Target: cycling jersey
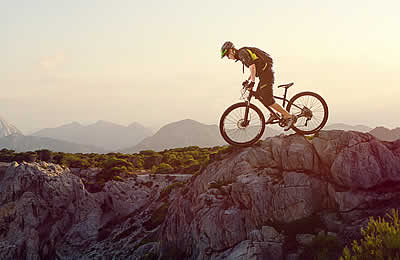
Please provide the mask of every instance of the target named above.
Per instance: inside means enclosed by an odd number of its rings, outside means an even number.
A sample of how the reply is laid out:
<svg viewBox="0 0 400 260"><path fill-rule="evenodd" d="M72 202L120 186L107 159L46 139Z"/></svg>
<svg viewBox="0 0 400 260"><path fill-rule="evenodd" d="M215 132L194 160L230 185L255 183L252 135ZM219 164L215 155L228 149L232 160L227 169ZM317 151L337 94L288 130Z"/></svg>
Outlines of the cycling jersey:
<svg viewBox="0 0 400 260"><path fill-rule="evenodd" d="M273 61L269 54L257 48L253 47L243 47L238 50L237 59L239 60L247 67L252 66L250 65L255 64L256 68L256 77L258 77L265 71L272 70Z"/></svg>

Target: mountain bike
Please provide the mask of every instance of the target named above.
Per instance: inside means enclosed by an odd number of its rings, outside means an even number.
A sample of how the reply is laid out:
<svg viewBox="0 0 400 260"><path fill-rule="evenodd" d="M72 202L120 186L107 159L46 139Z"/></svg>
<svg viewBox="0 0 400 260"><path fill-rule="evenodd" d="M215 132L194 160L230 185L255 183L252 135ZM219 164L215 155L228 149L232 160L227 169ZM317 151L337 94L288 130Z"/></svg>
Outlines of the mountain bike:
<svg viewBox="0 0 400 260"><path fill-rule="evenodd" d="M248 85L244 84L241 93L241 97L244 101L232 105L225 110L221 117L219 125L220 132L225 141L232 145L239 146L248 146L253 144L261 138L264 132L266 124L265 118L261 110L255 105L251 103L252 96L261 101L262 98L257 91L249 90ZM297 122L291 128L297 133L303 135L308 135L316 133L324 127L328 119L328 107L324 99L316 93L307 91L296 94L290 100L286 99L288 88L294 85L294 83L290 83L277 86L285 89L283 97L274 96L275 99L282 100L282 107L286 109L289 113L297 116ZM287 123L285 119L269 107L265 107L277 118L267 124L277 124L281 127L285 127Z"/></svg>

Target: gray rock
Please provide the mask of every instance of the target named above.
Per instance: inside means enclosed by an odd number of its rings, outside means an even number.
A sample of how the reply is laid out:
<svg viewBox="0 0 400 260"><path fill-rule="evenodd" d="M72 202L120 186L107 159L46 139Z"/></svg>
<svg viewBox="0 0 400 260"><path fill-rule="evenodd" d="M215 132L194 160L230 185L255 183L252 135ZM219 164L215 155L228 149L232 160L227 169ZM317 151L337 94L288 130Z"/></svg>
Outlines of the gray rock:
<svg viewBox="0 0 400 260"><path fill-rule="evenodd" d="M313 240L316 236L312 234L300 234L296 235L296 240L300 245L305 246L309 246L311 245Z"/></svg>
<svg viewBox="0 0 400 260"><path fill-rule="evenodd" d="M272 227L267 226L263 226L261 230L263 237L263 241L270 242L284 243L283 242L284 238L284 236L282 235L278 232Z"/></svg>
<svg viewBox="0 0 400 260"><path fill-rule="evenodd" d="M285 259L286 260L298 260L299 258L299 254L297 253L291 253L287 255Z"/></svg>

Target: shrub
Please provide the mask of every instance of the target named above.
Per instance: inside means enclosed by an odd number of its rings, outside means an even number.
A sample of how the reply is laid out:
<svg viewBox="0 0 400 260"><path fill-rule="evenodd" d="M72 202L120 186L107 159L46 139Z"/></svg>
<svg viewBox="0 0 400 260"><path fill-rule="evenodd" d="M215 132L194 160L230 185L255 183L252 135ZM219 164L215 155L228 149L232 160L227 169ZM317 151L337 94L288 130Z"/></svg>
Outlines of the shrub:
<svg viewBox="0 0 400 260"><path fill-rule="evenodd" d="M6 148L2 148L4 149L0 150L0 161L5 162L12 162L14 160L15 152L14 150L7 150Z"/></svg>
<svg viewBox="0 0 400 260"><path fill-rule="evenodd" d="M173 183L168 186L162 191L161 192L159 198L159 200L161 200L167 197L173 189L183 187L184 185L184 183L182 182L177 182Z"/></svg>
<svg viewBox="0 0 400 260"><path fill-rule="evenodd" d="M376 259L380 260L387 259L400 259L400 222L398 212L398 210L392 209L391 214L387 213L386 215L389 221L387 221L379 216L377 220L370 216L369 222L366 229L361 228L361 233L362 237L360 242L354 240L351 245L351 250L346 246L343 251L343 256L339 259L344 260L358 260L362 259L369 260Z"/></svg>
<svg viewBox="0 0 400 260"><path fill-rule="evenodd" d="M37 157L37 154L34 152L24 152L22 153L16 153L13 157L12 155L12 160L14 160L20 163L21 162L25 161L26 162L32 162L36 161Z"/></svg>
<svg viewBox="0 0 400 260"><path fill-rule="evenodd" d="M121 177L119 176L115 176L114 175L113 180L122 182L125 180Z"/></svg>
<svg viewBox="0 0 400 260"><path fill-rule="evenodd" d="M37 150L36 153L38 156L39 160L48 162L52 160L54 155L53 152L47 149L43 149L41 150Z"/></svg>
<svg viewBox="0 0 400 260"><path fill-rule="evenodd" d="M64 156L62 153L56 153L53 157L53 159L54 163L58 164L62 164L62 160Z"/></svg>
<svg viewBox="0 0 400 260"><path fill-rule="evenodd" d="M154 211L151 217L151 223L152 223L154 227L160 225L164 220L168 212L169 203L165 203L164 204Z"/></svg>
<svg viewBox="0 0 400 260"><path fill-rule="evenodd" d="M114 157L112 157L103 162L103 165L102 165L104 169L111 169L115 167L120 167L133 168L133 167L132 163L127 161L123 159L119 159Z"/></svg>
<svg viewBox="0 0 400 260"><path fill-rule="evenodd" d="M306 139L310 141L316 136L314 135L309 135L304 137L306 138Z"/></svg>
<svg viewBox="0 0 400 260"><path fill-rule="evenodd" d="M156 152L152 150L142 150L144 151L140 151L139 154L144 155L151 156L149 155L154 155Z"/></svg>
<svg viewBox="0 0 400 260"><path fill-rule="evenodd" d="M162 223L167 215L169 206L169 203L166 202L163 204L158 208L154 210L150 219L143 224L146 230L150 230L155 228L161 224L163 224ZM144 239L141 242L138 246L138 248L141 244L145 244L151 242L153 241L148 241Z"/></svg>
<svg viewBox="0 0 400 260"><path fill-rule="evenodd" d="M150 169L154 166L157 166L162 162L163 156L157 153L154 154L154 155L147 157L146 156L144 160L143 167L145 169Z"/></svg>
<svg viewBox="0 0 400 260"><path fill-rule="evenodd" d="M86 168L90 167L90 163L85 159L81 158L79 155L67 154L62 158L62 163L70 168Z"/></svg>
<svg viewBox="0 0 400 260"><path fill-rule="evenodd" d="M165 163L162 163L156 168L155 173L158 174L166 174L171 173L174 169L169 164Z"/></svg>

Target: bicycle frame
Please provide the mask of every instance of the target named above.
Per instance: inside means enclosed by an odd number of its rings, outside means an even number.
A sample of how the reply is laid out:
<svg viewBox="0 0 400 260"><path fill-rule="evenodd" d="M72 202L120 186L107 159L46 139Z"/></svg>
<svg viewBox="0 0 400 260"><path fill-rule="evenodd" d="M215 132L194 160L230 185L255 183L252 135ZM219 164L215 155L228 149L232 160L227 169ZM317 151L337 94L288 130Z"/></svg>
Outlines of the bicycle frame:
<svg viewBox="0 0 400 260"><path fill-rule="evenodd" d="M261 100L262 100L262 98L258 93L257 91L249 90L249 95L246 101L247 106L246 108L244 120L244 126L246 126L249 124L248 119L249 106L251 102L251 98L254 96L256 99ZM272 109L270 107L266 106L261 102L269 111L272 114L278 118L278 119L273 120L270 124L275 124L281 122L282 118ZM287 89L285 86L285 91L283 97L276 96L272 96L276 99L282 100L282 107L285 108L285 104L289 102L290 101L286 99L287 93ZM300 109L302 109L299 107L295 104L292 105Z"/></svg>

